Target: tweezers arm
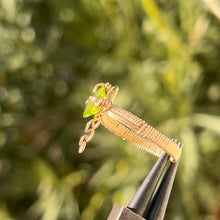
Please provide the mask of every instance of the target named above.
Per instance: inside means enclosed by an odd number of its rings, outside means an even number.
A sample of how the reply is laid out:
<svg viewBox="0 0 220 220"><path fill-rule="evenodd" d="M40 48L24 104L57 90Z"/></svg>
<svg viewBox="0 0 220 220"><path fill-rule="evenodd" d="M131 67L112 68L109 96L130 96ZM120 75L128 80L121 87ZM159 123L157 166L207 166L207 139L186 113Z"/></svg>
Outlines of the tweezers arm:
<svg viewBox="0 0 220 220"><path fill-rule="evenodd" d="M133 211L139 215L143 217L146 215L147 209L149 207L151 199L157 186L162 174L165 168L167 162L169 158L168 154L164 153L162 155L157 161L143 182L134 196L128 205L128 208Z"/></svg>
<svg viewBox="0 0 220 220"><path fill-rule="evenodd" d="M168 202L172 188L178 166L179 160L175 163L168 162L169 157L165 152L157 161L143 182L130 202L127 208L120 205L115 204L107 220L145 220L143 219L152 220L163 220L164 218ZM180 143L178 145L182 150L182 144ZM175 141L175 139L172 140Z"/></svg>
<svg viewBox="0 0 220 220"><path fill-rule="evenodd" d="M115 204L112 209L110 214L107 219L108 220L145 220L144 218L135 213L129 209L121 205L117 204Z"/></svg>
<svg viewBox="0 0 220 220"><path fill-rule="evenodd" d="M148 211L145 217L148 220L160 220L164 219L165 214L167 206L172 189L172 188L176 174L177 168L178 168L179 160L175 163L170 163L167 169L165 174L162 179L161 183L155 195ZM182 146L183 146L180 142L178 145L182 150Z"/></svg>

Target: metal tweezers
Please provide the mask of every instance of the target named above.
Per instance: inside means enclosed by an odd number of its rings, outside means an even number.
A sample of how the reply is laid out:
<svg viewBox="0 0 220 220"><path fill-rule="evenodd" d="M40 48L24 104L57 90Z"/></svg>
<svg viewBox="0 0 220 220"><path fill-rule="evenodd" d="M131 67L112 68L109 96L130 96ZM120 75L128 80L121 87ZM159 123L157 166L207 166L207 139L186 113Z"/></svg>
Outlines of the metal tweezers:
<svg viewBox="0 0 220 220"><path fill-rule="evenodd" d="M107 220L163 220L164 218L168 202L172 188L178 166L179 160L175 163L171 163L169 160L169 154L163 153L152 168L149 173L146 177L134 196L133 197L127 207L121 205L115 204L112 209L109 215ZM177 145L182 149L182 142ZM175 142L176 142L176 139L171 139Z"/></svg>

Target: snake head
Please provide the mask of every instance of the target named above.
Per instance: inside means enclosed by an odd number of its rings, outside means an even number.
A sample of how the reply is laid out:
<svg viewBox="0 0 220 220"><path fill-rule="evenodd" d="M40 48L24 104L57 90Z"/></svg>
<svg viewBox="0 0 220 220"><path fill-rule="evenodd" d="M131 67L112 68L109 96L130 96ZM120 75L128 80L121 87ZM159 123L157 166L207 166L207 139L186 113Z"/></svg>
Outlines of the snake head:
<svg viewBox="0 0 220 220"><path fill-rule="evenodd" d="M88 100L85 102L86 106L84 110L83 117L86 118L93 115L95 116L101 111L100 107L97 106L94 101L96 99L102 99L107 100L110 102L112 102L117 94L118 90L118 87L116 86L111 86L111 84L107 82L108 83L100 83L96 85L95 86L93 90L94 96L90 96Z"/></svg>
<svg viewBox="0 0 220 220"><path fill-rule="evenodd" d="M100 108L99 107L95 105L94 100L96 98L102 99L106 99L107 97L107 92L105 87L101 86L98 88L97 88L95 93L94 96L90 96L90 97L86 102L86 106L83 113L83 117L86 118L93 115L97 115L100 111Z"/></svg>

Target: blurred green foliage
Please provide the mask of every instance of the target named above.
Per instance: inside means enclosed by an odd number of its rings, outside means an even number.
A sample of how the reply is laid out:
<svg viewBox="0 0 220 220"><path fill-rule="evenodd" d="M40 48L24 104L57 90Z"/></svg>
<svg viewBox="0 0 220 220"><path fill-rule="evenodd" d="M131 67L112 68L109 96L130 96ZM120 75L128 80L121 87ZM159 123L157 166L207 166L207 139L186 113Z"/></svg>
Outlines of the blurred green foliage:
<svg viewBox="0 0 220 220"><path fill-rule="evenodd" d="M79 139L88 120L82 118L84 103L96 83L108 82L121 88L115 104L132 112L148 122L168 136L177 138L184 143L184 149L165 219L183 220L188 219L198 219L216 220L220 219L220 64L220 3L214 0L167 0L144 0L140 1L110 0L0 0L0 7L0 219L41 219L46 220L67 219L106 219L114 202L126 205L147 173L155 162L156 158L123 141L102 127L98 129L94 138L82 155L78 155L77 151Z"/></svg>

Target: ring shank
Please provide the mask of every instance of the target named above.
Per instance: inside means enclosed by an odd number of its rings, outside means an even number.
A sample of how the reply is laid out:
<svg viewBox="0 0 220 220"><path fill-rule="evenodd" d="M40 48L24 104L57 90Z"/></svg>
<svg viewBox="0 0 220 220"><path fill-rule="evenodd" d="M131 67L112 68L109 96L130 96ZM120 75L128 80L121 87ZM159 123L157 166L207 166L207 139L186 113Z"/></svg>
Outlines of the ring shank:
<svg viewBox="0 0 220 220"><path fill-rule="evenodd" d="M167 137L155 129L147 123L131 113L125 110L111 104L111 107L105 112L100 115L100 119L102 124L108 129L125 140L136 145L142 149L158 157L165 151L172 158L172 162L176 162L180 156L181 150L177 144Z"/></svg>

